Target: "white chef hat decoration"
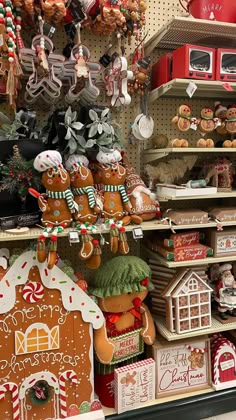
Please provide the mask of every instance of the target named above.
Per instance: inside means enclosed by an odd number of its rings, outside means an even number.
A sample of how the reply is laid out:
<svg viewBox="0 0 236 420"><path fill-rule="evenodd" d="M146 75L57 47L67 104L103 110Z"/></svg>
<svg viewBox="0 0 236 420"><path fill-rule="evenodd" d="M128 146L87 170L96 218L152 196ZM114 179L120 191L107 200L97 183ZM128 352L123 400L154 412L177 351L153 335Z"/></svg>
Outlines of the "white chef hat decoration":
<svg viewBox="0 0 236 420"><path fill-rule="evenodd" d="M61 154L57 151L53 150L46 150L48 151L44 151L37 155L34 161L34 167L38 172L42 172L46 171L50 168L62 166L62 158Z"/></svg>
<svg viewBox="0 0 236 420"><path fill-rule="evenodd" d="M83 155L75 154L70 156L69 157L65 162L65 166L68 171L72 171L70 170L75 169L78 167L82 165L86 167L88 167L89 163L89 160Z"/></svg>
<svg viewBox="0 0 236 420"><path fill-rule="evenodd" d="M116 163L120 161L121 161L122 157L120 151L116 149L112 149L110 150L112 151L108 152L99 151L96 158L99 163L106 164Z"/></svg>

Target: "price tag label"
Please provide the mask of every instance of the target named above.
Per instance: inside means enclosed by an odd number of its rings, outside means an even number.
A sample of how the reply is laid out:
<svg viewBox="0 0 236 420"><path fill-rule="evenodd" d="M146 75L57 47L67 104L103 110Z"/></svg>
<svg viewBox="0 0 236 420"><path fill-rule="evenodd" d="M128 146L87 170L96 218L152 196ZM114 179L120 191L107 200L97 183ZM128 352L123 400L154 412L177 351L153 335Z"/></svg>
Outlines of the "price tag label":
<svg viewBox="0 0 236 420"><path fill-rule="evenodd" d="M137 240L138 239L142 239L143 237L143 232L141 227L137 227L135 228L134 228L132 232L133 232L133 238Z"/></svg>
<svg viewBox="0 0 236 420"><path fill-rule="evenodd" d="M233 91L234 90L230 84L228 83L222 83L222 87L227 91Z"/></svg>
<svg viewBox="0 0 236 420"><path fill-rule="evenodd" d="M197 85L193 82L191 81L187 87L186 90L187 93L190 98L192 97L197 89Z"/></svg>
<svg viewBox="0 0 236 420"><path fill-rule="evenodd" d="M70 244L75 243L79 243L80 241L79 237L79 233L76 231L70 231L68 234Z"/></svg>

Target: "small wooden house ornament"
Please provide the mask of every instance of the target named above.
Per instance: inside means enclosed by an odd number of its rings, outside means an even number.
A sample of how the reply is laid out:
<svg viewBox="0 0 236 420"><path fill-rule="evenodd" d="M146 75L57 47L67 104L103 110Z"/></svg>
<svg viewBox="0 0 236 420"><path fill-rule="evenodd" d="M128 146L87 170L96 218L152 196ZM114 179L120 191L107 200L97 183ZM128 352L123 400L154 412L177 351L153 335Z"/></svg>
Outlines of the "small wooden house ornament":
<svg viewBox="0 0 236 420"><path fill-rule="evenodd" d="M208 284L196 273L193 270L183 270L174 277L172 281L162 293L162 297L164 297L166 301L166 312L167 326L170 331L180 334L195 330L207 328L211 326L211 294L212 290Z"/></svg>
<svg viewBox="0 0 236 420"><path fill-rule="evenodd" d="M90 405L94 399L93 394L93 328L100 328L104 322L103 314L93 300L72 280L56 265L50 271L45 263L39 263L34 251L26 251L21 254L2 278L0 282L0 363L1 367L0 388L0 407L1 417L5 420L20 420L31 419L44 420L48 418L67 418L71 411L72 406L77 406L77 412L85 403Z"/></svg>

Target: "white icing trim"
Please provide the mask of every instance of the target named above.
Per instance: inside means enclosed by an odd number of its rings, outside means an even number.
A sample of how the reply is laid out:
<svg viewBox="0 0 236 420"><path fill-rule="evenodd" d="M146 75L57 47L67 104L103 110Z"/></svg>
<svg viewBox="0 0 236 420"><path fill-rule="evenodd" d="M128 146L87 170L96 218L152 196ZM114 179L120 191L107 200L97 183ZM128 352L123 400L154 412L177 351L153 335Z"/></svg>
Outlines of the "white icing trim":
<svg viewBox="0 0 236 420"><path fill-rule="evenodd" d="M48 384L50 386L54 388L54 390L55 394L59 394L59 382L56 376L52 373L48 371L42 371L31 375L26 378L25 379L21 385L19 393L19 399L21 400L25 398L25 394L26 390L32 387L37 381L41 380L45 380Z"/></svg>
<svg viewBox="0 0 236 420"><path fill-rule="evenodd" d="M47 260L43 263L39 263L36 257L36 253L33 251L26 251L18 257L14 264L7 272L0 282L0 295L3 295L0 299L0 314L3 314L9 311L14 307L16 298L16 286L23 285L27 282L30 268L34 266L38 267L43 285L47 288L59 290L61 293L63 307L68 311L80 311L84 322L92 323L94 329L99 329L104 324L105 320L102 312L93 300L62 271L59 267L55 266L50 270L47 267Z"/></svg>

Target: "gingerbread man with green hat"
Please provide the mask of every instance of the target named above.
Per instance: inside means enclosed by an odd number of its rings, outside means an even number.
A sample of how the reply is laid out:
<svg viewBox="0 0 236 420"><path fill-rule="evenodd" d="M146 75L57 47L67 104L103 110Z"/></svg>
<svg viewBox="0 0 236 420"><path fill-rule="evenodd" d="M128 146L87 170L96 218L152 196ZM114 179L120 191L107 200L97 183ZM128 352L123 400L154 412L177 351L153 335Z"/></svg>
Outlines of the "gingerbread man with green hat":
<svg viewBox="0 0 236 420"><path fill-rule="evenodd" d="M151 281L151 270L145 261L138 257L132 256L119 256L110 260L98 269L95 276L93 288L91 292L97 299L98 305L103 312L105 320L104 326L94 332L94 342L96 357L95 389L102 404L110 407L114 407L114 396L113 389L114 369L120 366L135 362L138 356L144 352L144 343L151 346L154 342L156 337L155 325L148 307L143 302L147 295L154 287Z"/></svg>

